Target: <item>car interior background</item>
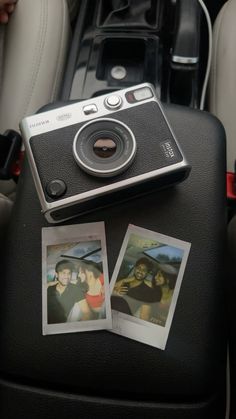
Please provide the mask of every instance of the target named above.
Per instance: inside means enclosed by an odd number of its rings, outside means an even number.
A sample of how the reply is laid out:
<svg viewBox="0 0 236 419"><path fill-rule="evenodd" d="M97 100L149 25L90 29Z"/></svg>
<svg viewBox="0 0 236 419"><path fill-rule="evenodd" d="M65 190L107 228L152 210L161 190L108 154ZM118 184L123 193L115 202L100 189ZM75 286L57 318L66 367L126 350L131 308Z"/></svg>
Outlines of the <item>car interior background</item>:
<svg viewBox="0 0 236 419"><path fill-rule="evenodd" d="M0 310L0 415L2 419L21 418L110 418L191 419L236 417L235 397L236 387L234 300L234 278L236 254L235 175L236 144L235 139L235 35L236 0L94 0L19 0L7 26L1 26L1 57L0 130L3 135L8 129L19 133L19 123L25 116L105 94L147 82L152 84L192 168L189 178L178 186L161 190L85 214L62 224L105 221L110 276L128 224L132 224L185 240L192 245L168 342L164 351L103 331L42 336L41 279L41 229L49 225L42 215L25 152L10 157L17 161L23 155L20 176L12 164L7 166L7 176L4 171L11 147L4 136L0 137L0 179L0 230L3 277Z"/></svg>

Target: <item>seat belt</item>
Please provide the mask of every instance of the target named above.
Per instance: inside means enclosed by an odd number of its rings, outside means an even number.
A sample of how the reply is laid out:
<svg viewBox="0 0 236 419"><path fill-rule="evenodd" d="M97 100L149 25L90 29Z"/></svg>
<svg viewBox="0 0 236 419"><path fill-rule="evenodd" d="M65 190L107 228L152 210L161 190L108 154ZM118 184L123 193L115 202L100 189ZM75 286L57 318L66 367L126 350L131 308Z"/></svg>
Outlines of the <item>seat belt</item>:
<svg viewBox="0 0 236 419"><path fill-rule="evenodd" d="M20 134L13 130L8 130L2 135L0 135L0 179L4 180L8 180L12 178L16 178L20 172L20 167L19 162L21 159L21 152L20 154L22 140Z"/></svg>

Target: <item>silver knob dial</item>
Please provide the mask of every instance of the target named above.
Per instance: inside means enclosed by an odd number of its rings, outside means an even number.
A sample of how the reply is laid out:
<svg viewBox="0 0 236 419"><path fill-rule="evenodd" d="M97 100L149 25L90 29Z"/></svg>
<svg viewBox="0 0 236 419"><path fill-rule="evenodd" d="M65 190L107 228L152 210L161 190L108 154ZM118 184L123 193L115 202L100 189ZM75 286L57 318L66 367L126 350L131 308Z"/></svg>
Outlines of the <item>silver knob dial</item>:
<svg viewBox="0 0 236 419"><path fill-rule="evenodd" d="M110 95L112 96L108 96L105 100L105 106L109 109L118 109L120 108L122 104L122 100L120 96L116 95Z"/></svg>

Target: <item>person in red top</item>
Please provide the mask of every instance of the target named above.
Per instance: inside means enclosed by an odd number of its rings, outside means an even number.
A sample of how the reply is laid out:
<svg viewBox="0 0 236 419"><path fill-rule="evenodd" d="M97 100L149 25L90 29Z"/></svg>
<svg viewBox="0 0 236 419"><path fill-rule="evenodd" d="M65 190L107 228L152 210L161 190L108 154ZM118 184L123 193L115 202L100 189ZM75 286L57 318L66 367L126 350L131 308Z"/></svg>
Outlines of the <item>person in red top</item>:
<svg viewBox="0 0 236 419"><path fill-rule="evenodd" d="M87 293L85 295L86 300L92 312L94 313L95 317L101 318L105 318L105 297L104 278L103 274L95 263L91 262L88 263L86 262L83 267L88 287Z"/></svg>
<svg viewBox="0 0 236 419"><path fill-rule="evenodd" d="M105 301L105 297L104 276L99 265L91 261L87 261L83 260L80 264L78 272L78 279L77 286L84 289L85 295L85 299L92 314L92 318L93 320L106 318ZM77 321L79 314L75 306L70 315L70 321Z"/></svg>

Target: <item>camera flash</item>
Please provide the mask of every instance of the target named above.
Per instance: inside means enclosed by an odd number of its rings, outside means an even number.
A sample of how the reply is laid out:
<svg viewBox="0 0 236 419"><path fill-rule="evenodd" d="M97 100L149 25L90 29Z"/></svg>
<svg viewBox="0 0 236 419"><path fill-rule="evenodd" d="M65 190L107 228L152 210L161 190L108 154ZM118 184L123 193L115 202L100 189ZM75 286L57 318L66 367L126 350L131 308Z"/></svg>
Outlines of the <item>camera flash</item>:
<svg viewBox="0 0 236 419"><path fill-rule="evenodd" d="M133 91L133 94L136 101L141 101L153 97L153 94L150 88L148 87L144 87L137 90Z"/></svg>

